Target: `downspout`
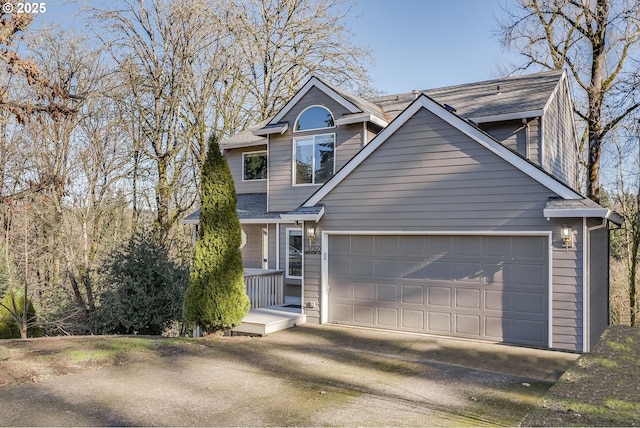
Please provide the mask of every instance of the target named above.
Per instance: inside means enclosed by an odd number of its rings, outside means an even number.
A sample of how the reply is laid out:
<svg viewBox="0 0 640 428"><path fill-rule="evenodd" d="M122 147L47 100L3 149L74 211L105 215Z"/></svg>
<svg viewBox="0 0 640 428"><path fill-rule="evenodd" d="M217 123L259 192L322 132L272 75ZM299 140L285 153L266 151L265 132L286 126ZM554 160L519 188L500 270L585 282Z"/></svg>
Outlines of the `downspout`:
<svg viewBox="0 0 640 428"><path fill-rule="evenodd" d="M361 148L364 148L367 144L367 129L366 122L363 122L362 136L361 139Z"/></svg>
<svg viewBox="0 0 640 428"><path fill-rule="evenodd" d="M590 341L590 311L588 310L590 306L590 291L591 287L590 278L590 264L589 262L591 257L590 248L591 232L597 230L608 227L608 220L603 218L602 224L590 227L587 226L586 220L583 216L583 231L584 235L583 242L583 322L583 353L589 352L591 344Z"/></svg>

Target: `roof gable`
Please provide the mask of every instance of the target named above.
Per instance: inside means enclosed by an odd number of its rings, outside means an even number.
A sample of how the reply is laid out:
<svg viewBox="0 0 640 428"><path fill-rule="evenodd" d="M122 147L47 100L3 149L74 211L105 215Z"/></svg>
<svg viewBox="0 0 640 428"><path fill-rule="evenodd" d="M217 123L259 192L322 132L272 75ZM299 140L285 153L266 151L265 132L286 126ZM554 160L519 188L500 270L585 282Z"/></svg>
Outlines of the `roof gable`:
<svg viewBox="0 0 640 428"><path fill-rule="evenodd" d="M428 97L422 94L408 107L387 127L356 155L323 186L302 205L308 207L316 205L366 159L421 109L426 109L466 135L479 144L515 167L559 196L565 199L582 199L582 196L555 179L548 174L514 152L505 147L490 136Z"/></svg>

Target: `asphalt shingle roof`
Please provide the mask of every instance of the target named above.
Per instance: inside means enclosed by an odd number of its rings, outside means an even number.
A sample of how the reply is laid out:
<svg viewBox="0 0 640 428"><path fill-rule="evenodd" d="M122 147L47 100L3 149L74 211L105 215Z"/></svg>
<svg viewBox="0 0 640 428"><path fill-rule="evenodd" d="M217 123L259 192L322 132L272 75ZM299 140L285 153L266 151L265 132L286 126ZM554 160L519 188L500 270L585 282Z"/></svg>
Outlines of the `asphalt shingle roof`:
<svg viewBox="0 0 640 428"><path fill-rule="evenodd" d="M550 98L557 85L562 74L562 70L544 72L519 76L515 76L420 91L442 105L447 104L456 109L456 114L464 118L474 118L526 112L531 111L542 110ZM382 108L389 117L394 118L399 114L416 98L416 93L408 93L382 96L370 100Z"/></svg>
<svg viewBox="0 0 640 428"><path fill-rule="evenodd" d="M378 117L386 121L391 121L415 100L418 93L423 93L442 105L446 104L455 108L456 114L464 118L478 118L543 110L557 86L563 71L555 70L539 73L501 78L484 81L406 93L387 95L366 99L349 94L338 88L327 85L364 112ZM266 120L248 130L239 133L221 143L222 148L226 149L252 146L266 144L267 138L253 135L252 130L263 128L270 120Z"/></svg>

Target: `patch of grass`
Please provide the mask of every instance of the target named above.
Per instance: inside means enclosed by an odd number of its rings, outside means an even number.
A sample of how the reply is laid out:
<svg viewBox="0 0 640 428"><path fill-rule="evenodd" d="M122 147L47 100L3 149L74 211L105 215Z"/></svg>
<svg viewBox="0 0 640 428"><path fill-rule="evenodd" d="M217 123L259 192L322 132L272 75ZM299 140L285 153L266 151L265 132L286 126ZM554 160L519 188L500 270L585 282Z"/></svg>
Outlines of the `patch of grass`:
<svg viewBox="0 0 640 428"><path fill-rule="evenodd" d="M631 337L627 337L624 343L613 341L607 341L607 346L611 348L612 350L623 353L628 353L632 352L633 339Z"/></svg>
<svg viewBox="0 0 640 428"><path fill-rule="evenodd" d="M597 364L604 367L608 369L618 369L620 366L618 362L617 361L606 358L600 357L593 357L592 360L594 364Z"/></svg>

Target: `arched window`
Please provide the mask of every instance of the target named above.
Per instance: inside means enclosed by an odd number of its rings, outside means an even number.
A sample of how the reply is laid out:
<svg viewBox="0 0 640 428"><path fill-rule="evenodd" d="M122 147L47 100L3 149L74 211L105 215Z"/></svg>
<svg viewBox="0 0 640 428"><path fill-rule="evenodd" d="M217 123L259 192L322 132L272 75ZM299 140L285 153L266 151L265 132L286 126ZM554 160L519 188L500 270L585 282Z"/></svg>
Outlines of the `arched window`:
<svg viewBox="0 0 640 428"><path fill-rule="evenodd" d="M331 128L335 126L333 117L330 111L324 107L320 106L311 106L302 111L295 122L294 131L302 131L326 128Z"/></svg>

